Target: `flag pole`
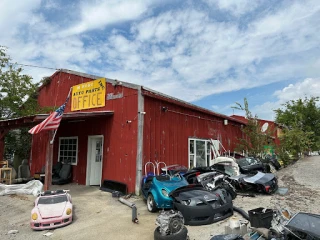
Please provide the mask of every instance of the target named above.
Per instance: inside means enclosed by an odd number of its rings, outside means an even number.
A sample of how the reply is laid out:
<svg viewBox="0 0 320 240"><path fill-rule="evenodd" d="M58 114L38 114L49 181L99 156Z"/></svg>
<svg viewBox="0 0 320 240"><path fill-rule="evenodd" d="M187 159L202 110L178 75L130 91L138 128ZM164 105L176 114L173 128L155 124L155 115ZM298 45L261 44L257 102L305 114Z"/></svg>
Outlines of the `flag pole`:
<svg viewBox="0 0 320 240"><path fill-rule="evenodd" d="M54 141L58 128L57 129L49 131L49 141L47 145L46 154L46 159L45 176L44 190L47 191L51 187L52 181L52 173L53 155L53 145ZM68 96L66 102L68 101L72 88L72 86L69 91Z"/></svg>
<svg viewBox="0 0 320 240"><path fill-rule="evenodd" d="M45 175L44 190L47 191L51 187L52 181L52 170L53 152L53 145L50 140L47 144L46 155L46 160L45 171ZM48 132L49 138L48 136L49 140L54 134L54 131L52 130ZM54 138L53 136L52 140Z"/></svg>
<svg viewBox="0 0 320 240"><path fill-rule="evenodd" d="M54 132L52 139L50 141L51 146L54 142L57 131L57 129L55 129Z"/></svg>
<svg viewBox="0 0 320 240"><path fill-rule="evenodd" d="M59 128L55 129L52 139L50 140L50 144L53 144L55 139L55 137L58 129ZM68 96L66 102L67 102L70 96L72 90L72 86L69 91Z"/></svg>

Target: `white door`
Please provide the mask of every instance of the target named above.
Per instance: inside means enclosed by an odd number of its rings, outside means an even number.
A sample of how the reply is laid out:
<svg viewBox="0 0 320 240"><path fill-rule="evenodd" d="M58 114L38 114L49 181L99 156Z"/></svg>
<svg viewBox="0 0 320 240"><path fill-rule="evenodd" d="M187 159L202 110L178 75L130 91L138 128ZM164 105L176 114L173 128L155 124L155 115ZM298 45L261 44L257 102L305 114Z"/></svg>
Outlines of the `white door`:
<svg viewBox="0 0 320 240"><path fill-rule="evenodd" d="M88 141L88 153L87 180L87 184L90 185L101 185L102 170L103 142L103 137L99 136L89 136Z"/></svg>

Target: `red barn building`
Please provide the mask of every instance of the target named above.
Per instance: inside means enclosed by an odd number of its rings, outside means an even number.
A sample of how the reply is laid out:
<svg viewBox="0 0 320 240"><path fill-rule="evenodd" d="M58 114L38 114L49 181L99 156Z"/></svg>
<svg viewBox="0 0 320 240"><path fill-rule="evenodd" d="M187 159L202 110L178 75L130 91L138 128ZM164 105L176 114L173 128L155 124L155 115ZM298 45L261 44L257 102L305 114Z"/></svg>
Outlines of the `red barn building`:
<svg viewBox="0 0 320 240"><path fill-rule="evenodd" d="M260 119L257 119L262 132L268 133L272 138L274 142L274 144L278 146L280 145L280 141L279 137L281 136L282 132L281 128L273 121ZM231 117L235 119L237 119L247 124L248 123L248 119L242 116L236 115L232 115Z"/></svg>
<svg viewBox="0 0 320 240"><path fill-rule="evenodd" d="M142 175L144 175L144 163L151 161L164 162L168 165L179 164L191 167L208 165L210 158L209 139L218 139L227 150L234 151L238 140L242 135L241 128L244 122L227 116L210 111L141 86L115 80L105 79L105 98L93 93L87 98L78 99L80 93L74 91L67 105L53 145L53 165L58 161L67 161L72 164L72 177L74 182L84 185L100 185L103 179L113 180L126 183L129 191L139 193ZM91 87L92 81L100 77L68 70L59 70L53 74L39 90L38 101L39 105L57 107L62 105L65 101L70 88ZM33 135L31 153L29 162L32 174L38 171L46 164L46 149L49 138L48 130ZM0 129L6 129L24 126L28 124L31 128L49 115L37 115L18 119L5 120L0 122ZM80 107L90 102L91 108L85 109ZM94 87L90 91L95 92Z"/></svg>

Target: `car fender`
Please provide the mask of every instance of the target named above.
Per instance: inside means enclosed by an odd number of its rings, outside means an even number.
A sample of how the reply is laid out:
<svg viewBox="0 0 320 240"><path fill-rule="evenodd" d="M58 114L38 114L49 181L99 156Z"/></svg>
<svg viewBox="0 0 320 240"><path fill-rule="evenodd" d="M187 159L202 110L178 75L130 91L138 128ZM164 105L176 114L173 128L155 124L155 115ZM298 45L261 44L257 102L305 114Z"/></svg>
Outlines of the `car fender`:
<svg viewBox="0 0 320 240"><path fill-rule="evenodd" d="M172 198L168 197L166 197L161 193L161 189L156 189L152 188L151 190L150 188L149 194L150 192L153 196L157 207L160 208L162 204L163 205L165 201L170 200L172 201Z"/></svg>

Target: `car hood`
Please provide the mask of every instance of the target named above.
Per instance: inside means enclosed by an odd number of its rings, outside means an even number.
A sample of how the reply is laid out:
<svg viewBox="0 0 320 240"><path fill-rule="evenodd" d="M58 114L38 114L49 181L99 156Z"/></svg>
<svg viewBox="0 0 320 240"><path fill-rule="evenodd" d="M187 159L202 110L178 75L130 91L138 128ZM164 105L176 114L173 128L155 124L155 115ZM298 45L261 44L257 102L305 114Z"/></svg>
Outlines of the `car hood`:
<svg viewBox="0 0 320 240"><path fill-rule="evenodd" d="M219 199L218 195L215 194L211 192L207 191L203 189L193 189L191 188L184 191L183 191L178 194L174 194L174 199L179 202L181 203L184 201L190 201L190 206L196 206L196 205L204 203L206 201L210 202L213 201L218 201Z"/></svg>
<svg viewBox="0 0 320 240"><path fill-rule="evenodd" d="M256 175L248 177L244 177L244 181L248 183L258 183L263 184L268 182L274 179L275 177L275 175L271 173L266 173L258 172Z"/></svg>
<svg viewBox="0 0 320 240"><path fill-rule="evenodd" d="M166 189L169 193L174 190L181 187L188 185L188 182L184 179L180 180L176 180L178 181L172 180L168 181L158 182L158 186Z"/></svg>
<svg viewBox="0 0 320 240"><path fill-rule="evenodd" d="M42 218L49 218L58 217L62 216L65 210L67 202L60 202L62 203L48 204L38 204L38 207L37 205L40 214Z"/></svg>

